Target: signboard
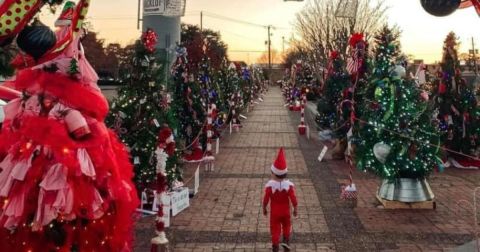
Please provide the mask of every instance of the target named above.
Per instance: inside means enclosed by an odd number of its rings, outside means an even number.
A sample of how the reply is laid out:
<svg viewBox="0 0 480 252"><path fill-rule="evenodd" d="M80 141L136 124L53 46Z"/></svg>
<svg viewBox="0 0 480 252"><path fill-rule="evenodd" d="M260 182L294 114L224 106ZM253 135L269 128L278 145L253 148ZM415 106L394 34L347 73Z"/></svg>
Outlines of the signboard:
<svg viewBox="0 0 480 252"><path fill-rule="evenodd" d="M154 15L167 16L172 17L183 16L185 12L186 0L143 0L143 6L144 10L143 15L146 16Z"/></svg>
<svg viewBox="0 0 480 252"><path fill-rule="evenodd" d="M358 0L340 0L340 2L339 2L335 13L335 17L342 18L355 18L357 14L358 4L359 6Z"/></svg>
<svg viewBox="0 0 480 252"><path fill-rule="evenodd" d="M172 215L172 216L176 216L177 215L184 210L189 207L189 192L188 188L183 188L179 191L176 191L172 193L171 197Z"/></svg>
<svg viewBox="0 0 480 252"><path fill-rule="evenodd" d="M191 195L195 195L197 194L199 190L200 180L200 165L197 166L194 176L194 183L193 188L189 188L189 192Z"/></svg>
<svg viewBox="0 0 480 252"><path fill-rule="evenodd" d="M328 150L328 147L327 146L323 146L325 147L323 148L321 153L320 154L318 158L318 161L322 162L324 157L325 157L326 154Z"/></svg>

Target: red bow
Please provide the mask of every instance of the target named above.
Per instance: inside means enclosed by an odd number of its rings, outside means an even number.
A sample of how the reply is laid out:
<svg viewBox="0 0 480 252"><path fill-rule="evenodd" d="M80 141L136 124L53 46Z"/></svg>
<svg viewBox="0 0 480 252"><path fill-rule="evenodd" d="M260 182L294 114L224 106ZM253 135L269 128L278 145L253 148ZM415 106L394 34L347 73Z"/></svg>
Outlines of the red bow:
<svg viewBox="0 0 480 252"><path fill-rule="evenodd" d="M338 51L334 51L336 50L332 51L330 55L330 59L333 60L337 59L339 55Z"/></svg>
<svg viewBox="0 0 480 252"><path fill-rule="evenodd" d="M349 41L349 45L353 47L354 47L360 42L364 42L364 35L361 33L356 33L352 35Z"/></svg>

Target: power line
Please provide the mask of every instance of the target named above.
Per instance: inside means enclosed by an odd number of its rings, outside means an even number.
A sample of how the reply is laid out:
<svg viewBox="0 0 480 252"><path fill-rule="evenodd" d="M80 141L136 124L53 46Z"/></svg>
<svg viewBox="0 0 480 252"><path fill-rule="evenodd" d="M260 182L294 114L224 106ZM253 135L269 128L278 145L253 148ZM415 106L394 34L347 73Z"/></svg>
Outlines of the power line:
<svg viewBox="0 0 480 252"><path fill-rule="evenodd" d="M260 50L228 50L228 52L241 53L263 53L266 51Z"/></svg>
<svg viewBox="0 0 480 252"><path fill-rule="evenodd" d="M268 29L268 25L264 25L247 21L233 18L228 17L217 14L210 12L203 11L204 15L213 18L215 18L227 21L233 22L256 27ZM274 29L291 30L289 29L284 27L270 26L270 27Z"/></svg>
<svg viewBox="0 0 480 252"><path fill-rule="evenodd" d="M204 15L213 18L215 18L227 21L238 23L251 26L262 28L266 28L269 26L254 23L242 20L232 18L223 16L218 14L203 11Z"/></svg>
<svg viewBox="0 0 480 252"><path fill-rule="evenodd" d="M249 37L235 33L225 30L224 30L219 32L224 33L225 33L236 36L242 38L246 39L250 41L256 41L260 39L256 38Z"/></svg>

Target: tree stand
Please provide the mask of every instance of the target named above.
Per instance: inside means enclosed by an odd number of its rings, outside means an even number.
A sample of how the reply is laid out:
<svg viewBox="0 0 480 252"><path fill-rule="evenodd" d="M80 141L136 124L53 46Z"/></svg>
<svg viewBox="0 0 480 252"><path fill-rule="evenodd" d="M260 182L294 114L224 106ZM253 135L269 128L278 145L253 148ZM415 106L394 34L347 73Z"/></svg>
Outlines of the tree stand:
<svg viewBox="0 0 480 252"><path fill-rule="evenodd" d="M377 193L377 198L384 207L386 209L435 209L434 195L426 179L420 179L400 178L393 181L383 180L381 185Z"/></svg>

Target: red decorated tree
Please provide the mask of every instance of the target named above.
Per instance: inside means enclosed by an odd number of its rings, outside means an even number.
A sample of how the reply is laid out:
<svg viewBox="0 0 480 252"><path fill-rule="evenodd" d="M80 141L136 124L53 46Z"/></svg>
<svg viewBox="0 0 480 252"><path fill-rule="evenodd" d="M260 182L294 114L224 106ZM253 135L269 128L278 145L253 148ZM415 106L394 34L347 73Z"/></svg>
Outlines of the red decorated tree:
<svg viewBox="0 0 480 252"><path fill-rule="evenodd" d="M138 204L137 194L132 181L133 174L127 151L112 131L108 130L103 122L108 112L108 104L96 84L98 77L86 59L80 41L82 20L87 15L89 0L80 0L77 4L67 3L64 12L73 15L63 15L57 22L58 29L55 33L45 26L37 23L26 26L15 39L24 53L17 55L17 75L7 85L23 93L23 97L13 100L4 107L5 116L0 135L0 247L2 251L131 251L133 222L132 216ZM70 72L73 58L78 62L76 78L72 78Z"/></svg>

